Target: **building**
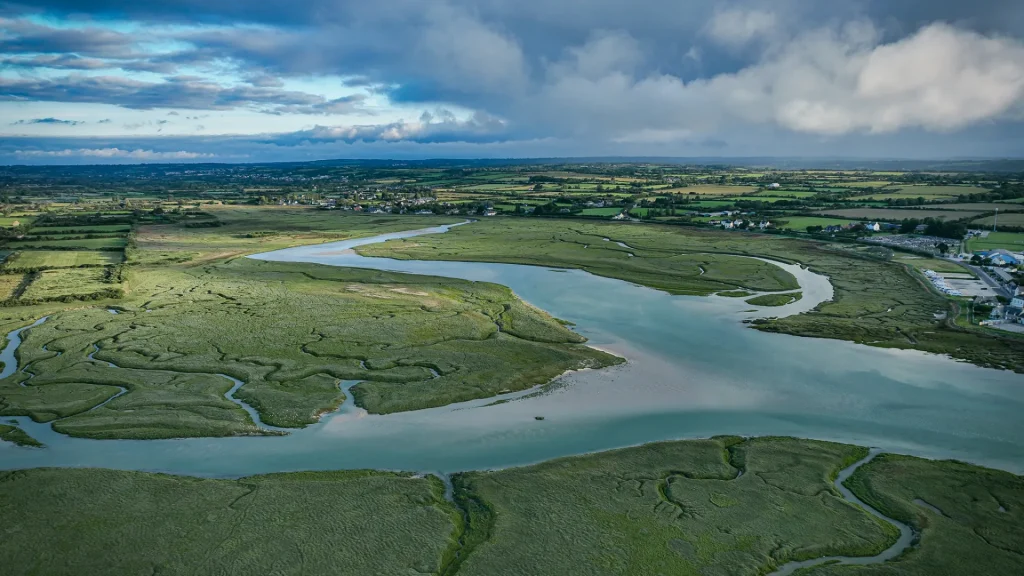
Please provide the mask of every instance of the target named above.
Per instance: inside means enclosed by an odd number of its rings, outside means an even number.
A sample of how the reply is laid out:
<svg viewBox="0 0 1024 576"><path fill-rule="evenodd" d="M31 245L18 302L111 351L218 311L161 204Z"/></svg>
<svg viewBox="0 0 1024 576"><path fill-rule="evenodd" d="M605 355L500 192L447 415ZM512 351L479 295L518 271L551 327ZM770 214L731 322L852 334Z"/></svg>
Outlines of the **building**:
<svg viewBox="0 0 1024 576"><path fill-rule="evenodd" d="M1002 249L996 249L998 250L976 252L975 254L986 260L990 260L994 266L1018 266L1021 264L1021 260L1017 255L1013 254L1006 250Z"/></svg>
<svg viewBox="0 0 1024 576"><path fill-rule="evenodd" d="M865 230L870 231L877 232L881 231L881 227L879 223L875 222L864 223Z"/></svg>
<svg viewBox="0 0 1024 576"><path fill-rule="evenodd" d="M1024 288L1017 288L1014 296L1011 301L1010 307L1018 310L1018 315L1024 308Z"/></svg>

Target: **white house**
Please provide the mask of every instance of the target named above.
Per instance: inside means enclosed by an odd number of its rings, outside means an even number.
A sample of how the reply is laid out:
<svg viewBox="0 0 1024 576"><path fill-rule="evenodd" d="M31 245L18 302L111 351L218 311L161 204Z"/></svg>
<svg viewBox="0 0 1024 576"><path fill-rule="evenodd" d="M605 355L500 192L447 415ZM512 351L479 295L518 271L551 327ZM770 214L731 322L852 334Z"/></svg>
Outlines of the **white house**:
<svg viewBox="0 0 1024 576"><path fill-rule="evenodd" d="M1010 304L1011 307L1021 310L1024 310L1024 287L1018 287L1015 292Z"/></svg>
<svg viewBox="0 0 1024 576"><path fill-rule="evenodd" d="M881 228L880 224L876 222L871 222L864 225L866 230L869 231L880 232Z"/></svg>

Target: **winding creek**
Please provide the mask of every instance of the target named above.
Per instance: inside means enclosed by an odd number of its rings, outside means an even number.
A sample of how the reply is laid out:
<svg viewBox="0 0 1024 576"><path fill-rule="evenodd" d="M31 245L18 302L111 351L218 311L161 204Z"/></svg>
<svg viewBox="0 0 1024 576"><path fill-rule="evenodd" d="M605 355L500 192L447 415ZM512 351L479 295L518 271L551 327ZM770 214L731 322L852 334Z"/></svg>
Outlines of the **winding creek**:
<svg viewBox="0 0 1024 576"><path fill-rule="evenodd" d="M833 563L853 565L866 565L879 563L896 558L914 544L916 533L910 526L888 517L862 501L843 484L857 469L874 459L882 450L872 449L867 457L840 471L833 484L846 501L865 510L874 516L898 529L900 534L897 540L894 544L877 555L860 557L830 556L801 561L795 561L784 564L769 576L787 576L801 569L828 563Z"/></svg>
<svg viewBox="0 0 1024 576"><path fill-rule="evenodd" d="M49 448L31 451L0 442L0 469L46 466L90 466L224 477L293 470L365 468L439 473L520 465L566 456L668 439L699 438L721 434L794 436L844 442L934 458L955 458L1024 473L1024 428L1018 422L1024 410L1024 376L986 369L919 352L878 349L844 342L762 333L742 325L744 319L802 313L833 297L829 280L795 265L778 264L798 278L804 298L781 308L759 308L734 298L676 296L580 271L489 263L404 261L361 257L350 249L366 244L447 231L446 227L282 250L252 257L267 260L309 262L453 277L504 284L532 304L574 324L593 346L627 357L629 363L612 369L569 373L546 393L519 392L501 398L515 400L494 405L494 398L408 413L374 416L352 405L348 390L355 382L341 383L348 399L339 411L323 416L320 423L282 436L129 441L71 439L27 418L12 419ZM4 378L18 369L14 356L23 329L12 332L2 354ZM227 397L242 406L263 429L256 412L232 396L241 384L236 380Z"/></svg>

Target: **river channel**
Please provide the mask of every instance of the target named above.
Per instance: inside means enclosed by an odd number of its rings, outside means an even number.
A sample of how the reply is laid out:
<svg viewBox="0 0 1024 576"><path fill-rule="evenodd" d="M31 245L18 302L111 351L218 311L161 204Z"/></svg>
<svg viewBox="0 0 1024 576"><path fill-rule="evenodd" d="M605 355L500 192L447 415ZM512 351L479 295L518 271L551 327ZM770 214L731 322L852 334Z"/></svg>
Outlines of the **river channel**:
<svg viewBox="0 0 1024 576"><path fill-rule="evenodd" d="M88 466L222 477L311 469L382 469L445 473L523 465L553 458L657 441L731 434L747 436L783 435L844 442L933 458L953 458L1024 473L1024 375L987 369L920 352L879 349L845 342L762 333L743 325L742 320L758 316L800 313L833 296L828 280L795 266L783 266L799 279L805 298L783 308L758 309L733 298L676 296L579 271L502 264L406 261L361 257L351 250L357 246L426 233L444 233L442 228L289 249L253 256L258 259L359 267L487 281L509 286L524 300L574 324L592 345L627 358L629 363L610 369L567 374L547 394L512 394L513 401L494 405L490 399L407 413L373 417L348 403L316 425L281 436L136 441L74 439L24 418L13 419L48 448L27 449L0 442L0 469L52 466Z"/></svg>

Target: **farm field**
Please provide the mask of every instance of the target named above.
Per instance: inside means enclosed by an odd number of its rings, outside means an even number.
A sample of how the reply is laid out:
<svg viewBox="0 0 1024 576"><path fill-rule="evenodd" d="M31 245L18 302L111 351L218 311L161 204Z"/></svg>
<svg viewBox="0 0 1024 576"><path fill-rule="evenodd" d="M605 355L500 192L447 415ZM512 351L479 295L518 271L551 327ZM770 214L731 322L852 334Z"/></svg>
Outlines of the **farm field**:
<svg viewBox="0 0 1024 576"><path fill-rule="evenodd" d="M21 298L31 301L53 300L81 295L86 295L108 291L117 287L105 281L105 274L102 269L92 268L74 268L70 269L48 270L39 273L37 277L31 282Z"/></svg>
<svg viewBox="0 0 1024 576"><path fill-rule="evenodd" d="M895 184L888 188L882 189L870 194L858 195L852 198L858 200L893 200L922 197L929 201L955 199L960 196L987 192L984 188L969 186L919 186Z"/></svg>
<svg viewBox="0 0 1024 576"><path fill-rule="evenodd" d="M62 235L83 234L98 233L96 234L117 233L121 232L128 233L131 229L131 225L112 224L110 225L92 225L70 226L41 226L32 228L31 233L35 235Z"/></svg>
<svg viewBox="0 0 1024 576"><path fill-rule="evenodd" d="M1014 213L999 214L997 218L995 215L971 221L972 226L977 226L989 229L995 224L1002 226L1008 226L1024 228L1024 213Z"/></svg>
<svg viewBox="0 0 1024 576"><path fill-rule="evenodd" d="M721 438L661 443L556 460L522 468L458 474L453 479L454 501L448 501L440 478L383 472L294 472L223 480L97 469L39 469L0 473L0 509L9 531L0 542L0 562L55 576L100 572L114 576L136 574L156 566L164 574L245 572L256 566L276 566L277 574L447 573L501 575L525 573L579 575L766 573L790 561L833 555L870 555L895 542L895 528L843 500L830 481L838 470L867 455L866 448L791 438ZM847 484L860 498L922 532L921 544L892 562L856 569L827 565L813 568L810 574L935 575L952 566L962 573L1010 574L1020 571L1024 478L964 464L883 455L858 470Z"/></svg>
<svg viewBox="0 0 1024 576"><path fill-rule="evenodd" d="M803 231L810 226L820 226L824 227L837 225L842 226L854 223L857 221L846 219L818 217L796 216L790 217L786 216L779 219L780 222L784 221L786 223L780 223L779 226L786 229L797 231Z"/></svg>
<svg viewBox="0 0 1024 576"><path fill-rule="evenodd" d="M692 193L701 195L724 196L733 196L737 195L757 192L758 188L751 186L717 185L704 184L682 187L668 188L658 191L662 193L670 193L687 195Z"/></svg>
<svg viewBox="0 0 1024 576"><path fill-rule="evenodd" d="M952 210L974 212L993 212L997 210L1001 213L1006 212L1020 212L1024 211L1024 206L1005 203L953 203L951 204L944 204L928 206L929 209L937 209Z"/></svg>
<svg viewBox="0 0 1024 576"><path fill-rule="evenodd" d="M622 208L587 208L580 213L585 216L604 216L609 217L614 216L622 212Z"/></svg>
<svg viewBox="0 0 1024 576"><path fill-rule="evenodd" d="M818 194L818 192L793 190L777 189L766 189L755 194L756 197L764 196L790 198L807 198L812 197Z"/></svg>
<svg viewBox="0 0 1024 576"><path fill-rule="evenodd" d="M824 215L857 219L873 219L895 221L911 218L917 219L932 218L947 220L953 220L977 217L982 212L919 209L894 209L872 208L855 208L851 209L824 210L819 213Z"/></svg>
<svg viewBox="0 0 1024 576"><path fill-rule="evenodd" d="M122 238L100 238L96 239L79 239L57 240L21 240L9 242L8 246L13 249L52 248L94 250L107 250L105 249L117 250L125 247L127 243L126 239Z"/></svg>
<svg viewBox="0 0 1024 576"><path fill-rule="evenodd" d="M24 276L23 274L0 274L0 301L9 300L14 296L17 289L22 283Z"/></svg>
<svg viewBox="0 0 1024 576"><path fill-rule="evenodd" d="M9 217L0 217L0 227L12 227L20 224L25 225L30 225L36 218L24 216L11 216Z"/></svg>
<svg viewBox="0 0 1024 576"><path fill-rule="evenodd" d="M1016 252L1024 250L1024 233L996 232L990 232L986 238L975 237L968 241L968 251L972 252L975 251L1000 249L1004 249Z"/></svg>
<svg viewBox="0 0 1024 576"><path fill-rule="evenodd" d="M3 267L9 269L71 268L87 266L105 266L117 264L123 261L123 254L119 252L101 251L84 251L62 250L49 251L43 250L24 250L6 260Z"/></svg>

